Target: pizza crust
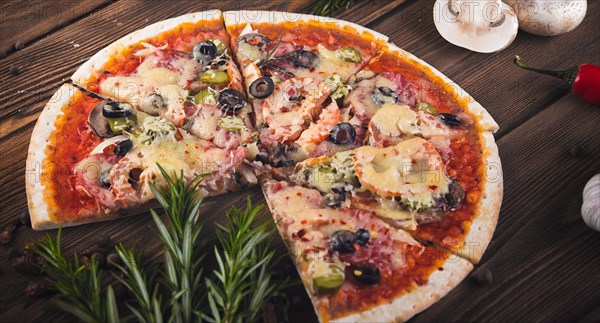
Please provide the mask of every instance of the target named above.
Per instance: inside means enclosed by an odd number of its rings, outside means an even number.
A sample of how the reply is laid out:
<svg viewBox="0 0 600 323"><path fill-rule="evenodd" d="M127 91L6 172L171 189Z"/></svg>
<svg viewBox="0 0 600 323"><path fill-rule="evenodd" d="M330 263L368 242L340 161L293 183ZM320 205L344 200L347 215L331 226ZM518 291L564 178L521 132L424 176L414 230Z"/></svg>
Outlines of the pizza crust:
<svg viewBox="0 0 600 323"><path fill-rule="evenodd" d="M483 132L488 132L495 133L499 128L499 126L485 108L472 97L456 83L432 66L410 53L402 49L391 43L389 43L381 50L393 53L398 56L399 59L412 61L420 65L419 67L423 69L427 69L432 73L441 78L444 83L451 86L453 90L453 94L457 96L458 100L468 103L466 108L469 113L475 117Z"/></svg>
<svg viewBox="0 0 600 323"><path fill-rule="evenodd" d="M364 33L372 35L376 40L383 44L387 42L389 38L386 36L377 32L354 23L333 18L296 13L273 11L245 10L238 11L227 11L223 13L224 21L227 28L231 28L233 26L242 24L265 23L272 23L274 24L286 22L295 22L304 21L306 22L315 21L319 23L332 23L342 27L348 26L353 28L357 31L357 35Z"/></svg>
<svg viewBox="0 0 600 323"><path fill-rule="evenodd" d="M464 238L464 244L458 252L459 255L471 261L476 264L480 261L493 236L497 224L503 196L503 177L501 163L499 156L498 149L492 134L488 132L483 132L480 138L484 147L483 157L485 157L484 162L484 172L483 176L484 180L483 189L479 203L477 215L472 223L469 231Z"/></svg>
<svg viewBox="0 0 600 323"><path fill-rule="evenodd" d="M25 186L31 222L33 230L45 230L57 228L61 226L65 227L94 222L106 221L124 216L139 214L149 210L150 208L157 207L159 203L151 203L135 209L123 210L114 213L101 215L96 217L70 221L56 221L51 213L43 193L46 188L43 181L44 175L44 161L47 157L46 153L46 149L50 135L56 130L55 125L57 118L63 114L63 108L68 107L77 96L84 95L80 90L69 84L64 84L57 90L42 111L32 133L26 164Z"/></svg>
<svg viewBox="0 0 600 323"><path fill-rule="evenodd" d="M412 290L391 300L389 304L381 305L366 311L333 320L337 322L395 322L406 321L416 314L424 310L436 302L447 294L463 280L473 270L473 265L465 259L456 256L452 256L442 265L443 271L435 270L429 278L427 285L419 286Z"/></svg>
<svg viewBox="0 0 600 323"><path fill-rule="evenodd" d="M98 52L82 65L71 77L72 81L81 86L86 87L87 80L115 55L126 47L155 36L161 33L175 28L184 23L195 23L201 21L223 20L221 10L209 10L200 12L192 13L158 22L124 36Z"/></svg>
<svg viewBox="0 0 600 323"><path fill-rule="evenodd" d="M55 129L55 122L58 116L62 114L62 108L68 105L73 97L80 91L68 84L64 84L56 91L41 113L35 126L32 134L28 152L28 157L26 161L26 171L25 182L28 205L32 226L34 230L43 230L56 227L49 215L48 206L44 200L43 194L45 187L42 180L43 162L46 157L45 149L48 143L48 139L50 135Z"/></svg>

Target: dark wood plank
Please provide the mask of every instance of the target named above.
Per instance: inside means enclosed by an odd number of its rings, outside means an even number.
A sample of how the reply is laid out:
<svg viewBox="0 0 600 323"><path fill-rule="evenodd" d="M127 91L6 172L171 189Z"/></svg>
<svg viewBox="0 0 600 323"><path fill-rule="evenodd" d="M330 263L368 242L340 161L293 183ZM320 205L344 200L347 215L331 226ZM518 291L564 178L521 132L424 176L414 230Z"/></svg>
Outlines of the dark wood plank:
<svg viewBox="0 0 600 323"><path fill-rule="evenodd" d="M512 45L500 52L491 54L479 54L454 46L443 39L436 30L433 19L433 0L408 2L401 10L388 15L367 26L389 36L391 42L423 59L444 73L481 103L492 115L501 126L498 136L502 136L569 92L568 86L557 79L524 71L513 65L512 60L515 54L520 54L524 61L532 65L545 66L549 68L567 69L586 62L600 64L600 34L597 28L600 18L600 1L589 1L587 16L581 25L572 32L554 37L539 37L521 31Z"/></svg>
<svg viewBox="0 0 600 323"><path fill-rule="evenodd" d="M104 46L126 34L154 22L186 13L215 7L227 10L244 9L248 3L219 2L215 1L210 3L125 1L113 4L88 17L82 19L14 54L0 62L0 79L3 83L0 92L0 172L3 182L0 186L0 226L9 223L27 206L23 185L24 179L24 166L30 134L39 114L50 97L61 83L70 76L80 64ZM160 255L160 245L150 232L151 218L142 215L117 221L88 225L66 229L64 233L64 247L69 251L83 248L82 243L89 245L91 240L103 232L128 245L143 245L146 253L155 258ZM37 320L52 321L65 317L59 313L47 313L45 308L48 304L47 300L30 300L23 295L22 290L26 282L37 278L16 273L7 260L8 247L2 246L3 255L0 260L2 277L0 290L9 291L0 296L0 318L7 320L16 319L30 321ZM204 211L206 222L223 221L224 209L232 203L242 207L249 193L256 204L265 202L259 190L255 189L210 200L215 203ZM306 11L308 1L259 1L252 3L251 8L290 11ZM16 247L31 239L41 239L45 233L21 229L12 245ZM299 288L295 302L298 313L305 313L310 304L303 290ZM7 70L12 64L23 68L19 76L9 76ZM209 241L215 237L211 225L205 228L206 237ZM277 238L279 253L284 254L282 245ZM371 6L368 12L376 12L379 7ZM310 319L316 319L311 311ZM390 6L383 1L382 6ZM370 15L374 20L378 15ZM360 20L365 24L370 20ZM289 275L297 275L292 270Z"/></svg>
<svg viewBox="0 0 600 323"><path fill-rule="evenodd" d="M95 11L111 2L111 0L92 0L83 2L77 1L38 1L16 0L8 0L1 3L2 17L0 24L0 52L8 53L15 50L15 45L18 43L27 46L30 42L66 25L82 16Z"/></svg>
<svg viewBox="0 0 600 323"><path fill-rule="evenodd" d="M500 139L498 143L504 171L505 195L498 226L492 242L476 272L488 268L493 274L493 283L488 286L479 286L470 281L463 283L444 299L416 318L414 322L426 322L443 318L448 321L576 321L599 305L600 289L600 235L586 226L580 215L583 187L592 176L600 171L600 110L596 107L583 103L571 93ZM581 157L570 156L570 150L575 145L579 145L583 152Z"/></svg>

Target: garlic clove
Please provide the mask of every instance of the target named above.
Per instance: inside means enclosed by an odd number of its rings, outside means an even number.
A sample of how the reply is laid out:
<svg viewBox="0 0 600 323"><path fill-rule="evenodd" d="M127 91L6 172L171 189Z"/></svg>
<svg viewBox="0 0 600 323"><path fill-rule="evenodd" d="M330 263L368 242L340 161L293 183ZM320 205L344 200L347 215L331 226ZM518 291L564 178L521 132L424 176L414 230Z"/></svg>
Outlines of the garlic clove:
<svg viewBox="0 0 600 323"><path fill-rule="evenodd" d="M583 220L589 227L597 231L600 231L600 174L597 174L589 180L585 187L583 191L583 202L581 210Z"/></svg>

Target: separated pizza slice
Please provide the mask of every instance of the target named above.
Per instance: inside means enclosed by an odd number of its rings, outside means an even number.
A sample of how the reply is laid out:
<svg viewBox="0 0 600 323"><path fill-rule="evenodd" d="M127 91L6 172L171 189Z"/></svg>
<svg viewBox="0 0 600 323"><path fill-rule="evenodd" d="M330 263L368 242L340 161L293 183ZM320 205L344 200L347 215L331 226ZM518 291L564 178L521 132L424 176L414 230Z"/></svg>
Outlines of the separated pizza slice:
<svg viewBox="0 0 600 323"><path fill-rule="evenodd" d="M365 132L356 134L355 129L347 124L340 125L340 103L349 90L345 82L375 56L379 48L387 41L387 37L357 25L330 18L278 12L256 11L232 11L224 13L226 26L231 38L231 44L243 74L247 91L253 103L263 151L259 157L275 166L288 166L297 161L331 152L348 149L360 145ZM333 130L337 135L330 136Z"/></svg>
<svg viewBox="0 0 600 323"><path fill-rule="evenodd" d="M160 116L197 137L211 142L220 148L232 149L255 142L257 137L251 118L252 108L243 93L241 74L234 62L220 11L215 10L190 14L156 23L126 36L100 51L78 69L72 78L75 83L112 100L130 104L137 110L153 116Z"/></svg>
<svg viewBox="0 0 600 323"><path fill-rule="evenodd" d="M146 210L154 198L149 184L165 185L158 164L170 175L183 174L185 180L190 181L200 174L208 174L200 187L201 195L209 196L239 189L243 186L257 184L260 170L246 160L248 149L244 147L226 149L192 135L184 129L180 129L167 119L132 109L129 105L89 96L71 85L63 85L55 94L42 112L32 135L27 162L26 188L33 229L45 229L105 220ZM97 131L111 131L111 138L98 137ZM107 118L106 113L120 113Z"/></svg>
<svg viewBox="0 0 600 323"><path fill-rule="evenodd" d="M369 146L356 149L361 152L356 161L369 166L368 170L357 165L356 174L363 185L359 190L366 189L376 194L379 202L364 204L397 227L412 230L411 234L423 242L434 243L477 263L492 237L496 224L502 197L502 173L497 148L492 134L499 128L486 110L463 90L434 68L403 50L388 44L380 52L366 67L351 78L349 84L351 90L340 105L340 121L352 125L358 133L364 133L365 144ZM330 163L340 163L340 157L308 160L304 165ZM429 165L419 166L420 158L409 158L419 152L418 146L424 147ZM418 195L422 191L414 188L415 183L425 188L429 187L425 195ZM402 153L394 160L389 150L398 150ZM398 178L404 176L414 177L408 181ZM389 211L400 206L403 212ZM329 172L332 167L317 166ZM437 178L444 181L437 182L435 174L444 175ZM382 159L374 156L387 155ZM313 186L323 188L321 183ZM328 187L324 192L331 193Z"/></svg>
<svg viewBox="0 0 600 323"><path fill-rule="evenodd" d="M393 228L372 213L349 206L331 207L319 191L285 182L274 181L265 183L263 190L279 231L294 261L303 283L312 301L320 321L364 321L369 322L404 321L423 310L445 295L461 281L473 268L472 264L447 252L423 245L414 239L405 231Z"/></svg>

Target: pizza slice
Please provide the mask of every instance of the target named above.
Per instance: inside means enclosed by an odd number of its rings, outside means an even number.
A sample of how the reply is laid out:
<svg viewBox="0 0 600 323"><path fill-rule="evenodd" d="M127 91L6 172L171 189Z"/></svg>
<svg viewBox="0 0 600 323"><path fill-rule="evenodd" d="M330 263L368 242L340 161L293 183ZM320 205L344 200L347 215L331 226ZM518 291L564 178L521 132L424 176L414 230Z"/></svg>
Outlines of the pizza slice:
<svg viewBox="0 0 600 323"><path fill-rule="evenodd" d="M191 134L201 139L209 141L221 148L234 148L252 143L257 137L250 116L252 109L243 92L241 75L233 60L228 38L220 10L206 12L194 13L156 23L122 38L96 54L76 71L72 78L75 83L91 91L114 100L130 104L137 110L150 115L163 117L176 126L185 129Z"/></svg>
<svg viewBox="0 0 600 323"><path fill-rule="evenodd" d="M335 321L404 321L426 308L445 295L463 279L473 268L472 264L447 252L423 245L414 239L407 232L393 228L370 212L357 209L351 206L331 207L319 191L285 182L272 181L265 184L263 190L279 231L294 261L303 283L314 305L317 315L322 322Z"/></svg>
<svg viewBox="0 0 600 323"><path fill-rule="evenodd" d="M398 179L385 185L379 182L365 183L367 188L378 196L379 203L371 203L372 207L380 208L384 204L395 205L389 201L395 199L411 212L392 212L387 217L393 225L412 231L413 236L424 242L432 243L457 253L477 263L491 239L496 224L502 197L502 173L496 145L492 134L499 128L490 115L470 96L437 70L399 48L388 44L359 72L351 77L348 83L352 89L340 105L340 120L353 126L357 133L364 133L364 143L369 146L357 149L362 152L357 161L364 164L372 163L370 171L381 172L385 177L378 179L389 181L396 176L421 175L421 184L429 184L432 189L420 198L414 199L415 190ZM411 152L410 144L426 147L436 164L440 165L439 169L424 169L426 173L420 174L408 165L396 165L390 168L368 158L397 146L405 154ZM443 174L444 181L440 183L431 183L433 173ZM367 182L370 175L357 168L357 175ZM320 162L338 162L339 158L331 158ZM303 165L315 163L313 159ZM405 163L401 158L394 162Z"/></svg>
<svg viewBox="0 0 600 323"><path fill-rule="evenodd" d="M227 29L231 37L231 44L244 77L248 97L252 100L263 151L259 157L278 167L291 165L297 161L339 150L345 150L360 145L364 132L356 134L355 128L343 123L340 117L341 100L349 93L349 87L344 83L375 56L379 48L387 41L387 37L354 24L338 20L306 15L260 11L234 11L224 13Z"/></svg>
<svg viewBox="0 0 600 323"><path fill-rule="evenodd" d="M32 227L37 230L105 220L146 210L154 198L149 184L164 185L159 165L169 174L180 173L189 181L201 174L207 175L199 189L203 196L215 195L239 189L244 186L258 184L256 175L264 171L246 160L248 148L240 146L233 148L222 148L209 141L194 136L187 131L176 127L172 122L160 116L153 116L135 109L127 103L91 97L71 85L63 85L55 94L44 109L33 132L27 162L26 188ZM110 134L109 139L98 134Z"/></svg>

